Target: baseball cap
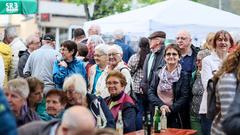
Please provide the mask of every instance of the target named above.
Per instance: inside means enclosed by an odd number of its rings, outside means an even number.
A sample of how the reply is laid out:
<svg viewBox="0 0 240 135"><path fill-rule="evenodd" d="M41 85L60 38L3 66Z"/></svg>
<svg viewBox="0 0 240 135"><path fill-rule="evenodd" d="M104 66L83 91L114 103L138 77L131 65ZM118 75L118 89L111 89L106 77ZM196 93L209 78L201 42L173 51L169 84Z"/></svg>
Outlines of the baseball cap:
<svg viewBox="0 0 240 135"><path fill-rule="evenodd" d="M46 40L55 41L55 36L51 34L46 34L45 36L44 34L43 40Z"/></svg>

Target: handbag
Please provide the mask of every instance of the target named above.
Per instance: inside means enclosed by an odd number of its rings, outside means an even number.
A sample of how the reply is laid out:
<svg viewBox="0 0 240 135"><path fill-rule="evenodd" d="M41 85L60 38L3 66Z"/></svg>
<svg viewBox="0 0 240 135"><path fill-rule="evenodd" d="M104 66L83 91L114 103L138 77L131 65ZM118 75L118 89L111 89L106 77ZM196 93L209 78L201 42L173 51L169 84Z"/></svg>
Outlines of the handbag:
<svg viewBox="0 0 240 135"><path fill-rule="evenodd" d="M218 80L219 79L215 79L211 78L213 79L209 79L207 86L207 112L206 117L211 120L213 120L217 113L219 109L219 108L216 107L216 87Z"/></svg>

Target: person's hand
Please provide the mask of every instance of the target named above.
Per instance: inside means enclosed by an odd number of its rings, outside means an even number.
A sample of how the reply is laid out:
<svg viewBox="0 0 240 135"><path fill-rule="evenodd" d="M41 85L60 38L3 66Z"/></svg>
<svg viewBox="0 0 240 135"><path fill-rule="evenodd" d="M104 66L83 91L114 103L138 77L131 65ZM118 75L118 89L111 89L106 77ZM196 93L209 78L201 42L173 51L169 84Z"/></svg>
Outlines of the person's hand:
<svg viewBox="0 0 240 135"><path fill-rule="evenodd" d="M161 112L165 111L166 113L170 113L171 112L170 108L166 105L162 105L160 108Z"/></svg>
<svg viewBox="0 0 240 135"><path fill-rule="evenodd" d="M61 66L65 67L66 68L67 67L67 63L64 61L60 61L58 65Z"/></svg>

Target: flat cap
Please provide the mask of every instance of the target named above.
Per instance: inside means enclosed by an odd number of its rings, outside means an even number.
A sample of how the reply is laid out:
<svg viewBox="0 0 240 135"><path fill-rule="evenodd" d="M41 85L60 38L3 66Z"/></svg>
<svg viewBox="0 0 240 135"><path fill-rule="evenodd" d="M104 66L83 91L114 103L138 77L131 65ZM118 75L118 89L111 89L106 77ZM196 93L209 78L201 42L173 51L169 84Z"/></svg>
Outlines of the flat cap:
<svg viewBox="0 0 240 135"><path fill-rule="evenodd" d="M166 38L166 33L162 31L156 31L154 32L147 38L152 39L157 37Z"/></svg>

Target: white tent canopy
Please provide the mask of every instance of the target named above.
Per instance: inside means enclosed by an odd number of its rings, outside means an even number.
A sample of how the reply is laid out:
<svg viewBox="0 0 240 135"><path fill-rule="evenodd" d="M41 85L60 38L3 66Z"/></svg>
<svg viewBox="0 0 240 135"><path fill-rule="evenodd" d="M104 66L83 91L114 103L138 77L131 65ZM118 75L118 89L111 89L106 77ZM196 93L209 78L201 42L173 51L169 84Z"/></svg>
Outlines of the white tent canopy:
<svg viewBox="0 0 240 135"><path fill-rule="evenodd" d="M97 20L86 22L84 25L84 30L88 29L91 24L97 24L101 26L102 33L111 33L117 29L121 29L125 32L138 35L145 36L149 35L152 31L161 30L167 32L167 38L174 39L177 31L184 29L188 30L192 35L193 39L201 41L205 38L208 32L214 32L222 29L230 31L240 31L240 16L224 11L194 2L187 0L169 0L138 9L114 15L103 18Z"/></svg>

